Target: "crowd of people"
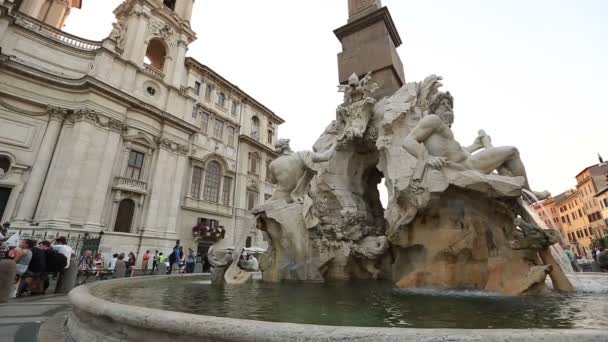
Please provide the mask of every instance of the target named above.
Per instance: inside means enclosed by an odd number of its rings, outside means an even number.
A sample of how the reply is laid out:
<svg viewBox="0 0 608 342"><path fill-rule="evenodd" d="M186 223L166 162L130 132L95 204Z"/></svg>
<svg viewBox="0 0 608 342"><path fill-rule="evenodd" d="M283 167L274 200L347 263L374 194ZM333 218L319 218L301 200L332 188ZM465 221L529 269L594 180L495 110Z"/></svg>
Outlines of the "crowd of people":
<svg viewBox="0 0 608 342"><path fill-rule="evenodd" d="M181 245L176 245L168 255L156 250L153 255L150 250L146 250L141 259L141 268L137 269L138 263L135 253L114 253L108 261L102 253L95 253L89 250L84 251L80 257L76 258L77 253L68 245L66 237L60 236L51 241L44 240L39 242L32 239L19 239L18 234L12 236L13 240L10 244L7 230L8 226L6 223L0 231L0 257L14 261L16 272L13 296L20 296L26 294L42 294L46 292L50 283L49 278L57 279L58 284L70 265L76 263L78 272L76 284L86 283L92 279L99 280L110 278L132 277L136 275L187 273L194 273L197 261L202 264L202 272L211 270L207 260L207 255L199 255L190 248L186 251ZM239 266L244 269L257 269L257 261L254 257L243 252L239 261Z"/></svg>
<svg viewBox="0 0 608 342"><path fill-rule="evenodd" d="M608 272L608 249L601 246L597 247L592 250L592 259L590 262L584 263L581 257L575 254L570 246L566 246L564 251L570 261L572 267L575 272L580 272L584 270L583 265L588 265L585 271L600 272Z"/></svg>
<svg viewBox="0 0 608 342"><path fill-rule="evenodd" d="M69 266L69 262L74 254L73 249L68 245L66 237L58 237L52 242L45 240L38 242L32 239L21 239L16 247L6 243L8 239L5 227L0 234L0 257L11 260L15 263L15 267L16 275L14 281L12 297L20 296L26 293L35 294L41 294L45 293L50 284L49 275L55 275L59 281Z"/></svg>

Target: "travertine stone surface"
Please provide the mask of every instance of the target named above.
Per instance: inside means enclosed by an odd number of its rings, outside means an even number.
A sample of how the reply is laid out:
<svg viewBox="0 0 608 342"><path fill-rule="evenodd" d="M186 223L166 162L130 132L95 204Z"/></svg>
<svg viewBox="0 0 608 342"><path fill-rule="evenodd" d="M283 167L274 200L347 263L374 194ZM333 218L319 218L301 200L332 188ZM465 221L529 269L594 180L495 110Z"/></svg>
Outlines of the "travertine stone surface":
<svg viewBox="0 0 608 342"><path fill-rule="evenodd" d="M227 342L256 341L276 342L293 341L422 341L473 341L498 342L549 340L553 342L570 341L593 342L605 341L605 330L557 329L425 329L372 328L267 322L188 314L113 303L97 298L91 294L91 290L100 287L110 287L131 286L135 283L156 281L154 277L128 278L80 286L73 290L69 296L74 308L65 325L65 330L74 342L107 342L132 341L165 342L223 341Z"/></svg>
<svg viewBox="0 0 608 342"><path fill-rule="evenodd" d="M391 96L377 101L372 96L377 87L369 73L361 79L353 74L347 85L339 87L345 94L344 103L338 107L336 117L313 146L314 152L291 152L287 141L279 141L277 151L282 154L271 166L272 179L278 186L270 202L256 209L258 228L265 232L271 248L260 262L265 280L276 282L283 280L318 281L333 279L392 279L399 287L469 288L484 289L508 295L543 291L547 273L564 280L563 273L545 253L550 245L558 242L554 233L537 229L525 222L534 222L521 199L522 190L531 191L522 161L515 147L494 147L489 136L481 129L471 146L461 147L451 129L454 119L452 95L439 91L441 78L433 75L418 83L408 83ZM389 202L385 213L380 203L377 187L383 177L388 188ZM539 192L535 196L547 195Z"/></svg>

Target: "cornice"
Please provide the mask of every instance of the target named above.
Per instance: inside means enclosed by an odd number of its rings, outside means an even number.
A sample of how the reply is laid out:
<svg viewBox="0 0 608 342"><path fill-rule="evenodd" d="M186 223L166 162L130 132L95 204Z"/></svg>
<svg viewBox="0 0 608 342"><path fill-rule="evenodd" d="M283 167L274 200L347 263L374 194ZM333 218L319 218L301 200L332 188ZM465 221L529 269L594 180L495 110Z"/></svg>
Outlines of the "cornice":
<svg viewBox="0 0 608 342"><path fill-rule="evenodd" d="M189 147L185 145L181 144L178 143L172 140L165 137L155 137L154 140L158 147L181 155L188 155L189 151Z"/></svg>
<svg viewBox="0 0 608 342"><path fill-rule="evenodd" d="M362 30L378 22L383 21L395 46L398 47L402 44L402 41L393 20L387 7L383 7L351 22L335 30L334 33L340 41L345 37Z"/></svg>
<svg viewBox="0 0 608 342"><path fill-rule="evenodd" d="M272 156L274 158L278 157L278 153L273 149L246 135L243 134L239 135L239 140L241 140L254 146L258 149L260 149Z"/></svg>
<svg viewBox="0 0 608 342"><path fill-rule="evenodd" d="M5 70L10 70L18 74L38 80L48 84L54 84L64 88L82 90L96 90L110 97L112 100L125 103L125 106L138 110L145 114L151 115L163 123L169 123L191 134L199 132L199 128L172 115L158 108L121 91L93 77L86 75L82 78L74 79L66 78L45 72L20 63L10 60L3 64Z"/></svg>
<svg viewBox="0 0 608 342"><path fill-rule="evenodd" d="M187 57L184 65L188 68L193 68L199 71L204 77L208 77L216 82L220 83L231 91L237 93L240 97L244 98L243 103L248 103L264 114L271 117L279 125L285 122L282 118L277 115L271 110L256 100L236 85L224 78L212 69L209 67L199 62L195 59L191 57Z"/></svg>

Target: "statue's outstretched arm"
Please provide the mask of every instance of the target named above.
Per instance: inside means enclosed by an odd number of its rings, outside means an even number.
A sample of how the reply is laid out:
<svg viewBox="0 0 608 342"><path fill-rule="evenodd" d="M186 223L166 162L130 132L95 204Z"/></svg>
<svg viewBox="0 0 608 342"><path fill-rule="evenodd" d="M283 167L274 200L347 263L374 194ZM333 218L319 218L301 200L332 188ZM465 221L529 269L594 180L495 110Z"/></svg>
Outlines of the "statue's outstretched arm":
<svg viewBox="0 0 608 342"><path fill-rule="evenodd" d="M311 159L313 163L327 162L328 161L334 156L336 150L337 144L337 142L333 142L335 143L327 150L323 152L311 152Z"/></svg>

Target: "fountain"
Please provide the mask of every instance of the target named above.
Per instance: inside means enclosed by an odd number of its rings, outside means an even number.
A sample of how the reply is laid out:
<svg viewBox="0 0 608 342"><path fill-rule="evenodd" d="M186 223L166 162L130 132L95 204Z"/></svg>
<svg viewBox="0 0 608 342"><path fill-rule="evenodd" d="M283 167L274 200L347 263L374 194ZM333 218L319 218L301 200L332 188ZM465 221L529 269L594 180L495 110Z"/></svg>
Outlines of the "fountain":
<svg viewBox="0 0 608 342"><path fill-rule="evenodd" d="M74 341L166 341L170 340L273 341L297 340L312 341L333 339L389 341L406 339L499 341L536 339L604 341L608 319L600 314L608 309L608 288L602 275L589 281L574 277L559 252L558 233L545 228L526 202L548 194L532 192L516 148L492 146L489 136L482 130L472 146L464 149L455 141L450 128L453 118L451 94L439 91L441 78L433 75L420 82L408 83L391 96L376 100L369 96L376 90L371 73L360 79L354 74L343 89L346 99L311 151L292 152L287 139L277 142L278 157L269 167L277 189L269 201L253 210L256 227L263 232L270 248L260 258L261 280L253 280L252 274L237 267L243 239L238 238L233 252L211 249L209 259L215 268L212 279L198 275L116 280L78 287L69 294L74 307L65 328ZM376 187L384 177L391 198L384 214Z"/></svg>

